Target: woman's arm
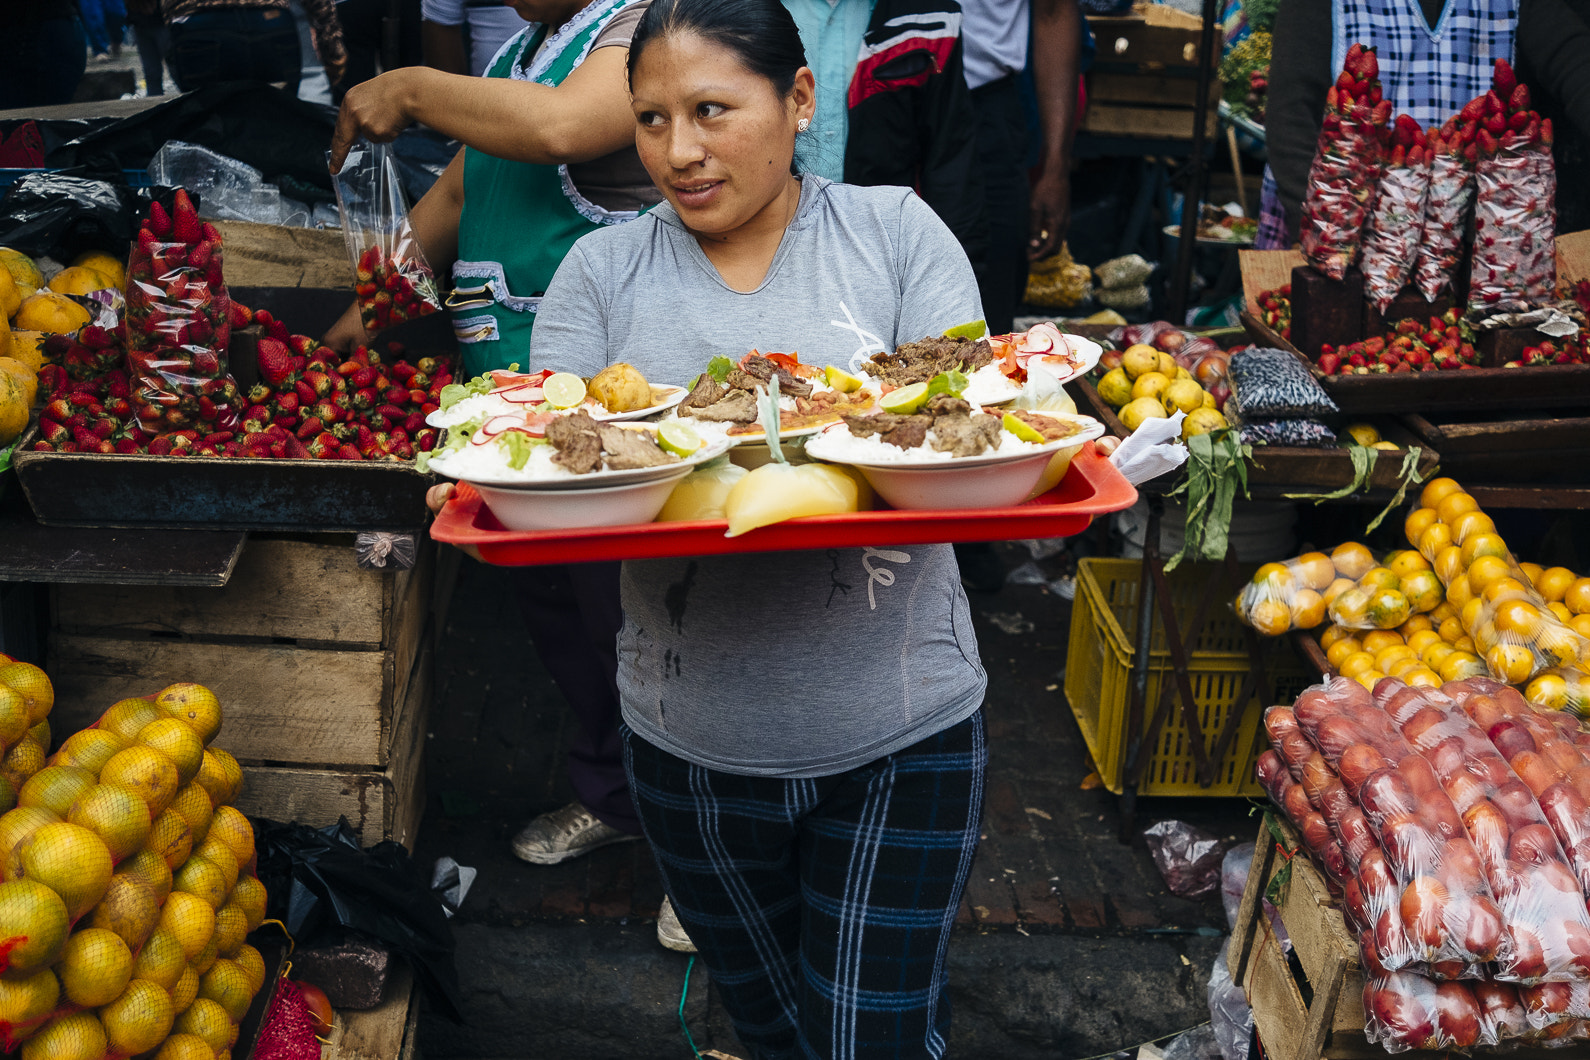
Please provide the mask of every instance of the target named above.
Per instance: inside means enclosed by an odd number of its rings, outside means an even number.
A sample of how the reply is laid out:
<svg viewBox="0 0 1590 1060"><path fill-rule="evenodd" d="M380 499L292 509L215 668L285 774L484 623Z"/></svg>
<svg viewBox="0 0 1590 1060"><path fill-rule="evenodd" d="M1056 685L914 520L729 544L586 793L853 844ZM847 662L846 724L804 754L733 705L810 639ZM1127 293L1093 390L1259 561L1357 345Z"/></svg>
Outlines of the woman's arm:
<svg viewBox="0 0 1590 1060"><path fill-rule="evenodd" d="M410 213L410 223L417 242L434 272L439 275L448 274L457 255L458 232L464 196L464 152L461 148L435 184L415 205ZM369 343L371 339L363 327L357 304L353 303L320 340L324 345L346 352L356 345Z"/></svg>
<svg viewBox="0 0 1590 1060"><path fill-rule="evenodd" d="M416 121L468 146L508 160L557 165L593 160L633 144L635 124L627 87L627 48L607 47L596 50L559 85L554 87L504 78L479 78L449 74L426 67L407 67L394 70L350 89L343 102L332 141L332 170L337 172L357 137L386 143Z"/></svg>

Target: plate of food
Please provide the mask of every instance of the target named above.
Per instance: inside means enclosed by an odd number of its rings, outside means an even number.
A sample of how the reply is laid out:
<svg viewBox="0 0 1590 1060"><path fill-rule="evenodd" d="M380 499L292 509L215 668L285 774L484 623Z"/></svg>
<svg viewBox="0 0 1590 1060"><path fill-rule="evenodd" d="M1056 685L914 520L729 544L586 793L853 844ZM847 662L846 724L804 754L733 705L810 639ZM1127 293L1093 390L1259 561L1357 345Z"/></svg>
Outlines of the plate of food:
<svg viewBox="0 0 1590 1060"><path fill-rule="evenodd" d="M667 411L685 398L689 390L681 386L651 384L633 365L618 363L607 367L587 381L575 375L547 370L529 374L511 370L490 372L469 381L443 388L438 409L426 417L428 426L446 428L495 416L546 412L579 408L601 423L639 420Z"/></svg>
<svg viewBox="0 0 1590 1060"><path fill-rule="evenodd" d="M946 390L929 397L915 411L903 413L880 410L851 415L805 443L808 457L858 467L881 496L897 509L1001 507L1021 503L1044 480L1056 455L1072 452L1104 432L1104 424L1090 417L1067 413L1018 410L991 413Z"/></svg>
<svg viewBox="0 0 1590 1060"><path fill-rule="evenodd" d="M822 369L800 363L796 355L752 351L736 362L717 356L693 383L683 400L674 407L672 419L692 424L703 437L728 440L733 446L766 442L766 431L760 416L760 398L769 392L772 379L779 381L779 438L786 440L809 437L849 415L874 408L880 396L879 391L834 365Z"/></svg>
<svg viewBox="0 0 1590 1060"><path fill-rule="evenodd" d="M852 371L886 391L928 382L943 373L960 372L968 378L962 397L975 405L990 406L1011 402L1022 393L1031 367L1036 363L1059 384L1087 373L1097 363L1103 348L1082 336L1063 334L1055 324L1044 322L1023 333L995 336L970 337L967 328L952 329L949 334L901 344L894 350L853 357Z"/></svg>

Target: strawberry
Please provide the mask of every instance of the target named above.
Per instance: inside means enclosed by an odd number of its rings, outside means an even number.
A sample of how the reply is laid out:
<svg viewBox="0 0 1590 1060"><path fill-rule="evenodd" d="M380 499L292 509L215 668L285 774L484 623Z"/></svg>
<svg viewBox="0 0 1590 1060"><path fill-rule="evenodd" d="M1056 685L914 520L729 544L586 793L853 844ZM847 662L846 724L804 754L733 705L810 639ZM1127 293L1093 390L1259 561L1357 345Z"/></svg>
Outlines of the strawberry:
<svg viewBox="0 0 1590 1060"><path fill-rule="evenodd" d="M159 201L153 201L150 207L148 222L149 228L153 235L162 238L170 234L172 230L172 222L170 217Z"/></svg>
<svg viewBox="0 0 1590 1060"><path fill-rule="evenodd" d="M304 419L294 434L301 440L307 441L321 434L324 429L323 421L317 417L311 416Z"/></svg>
<svg viewBox="0 0 1590 1060"><path fill-rule="evenodd" d="M186 190L179 187L176 191L173 199L172 234L174 241L191 245L199 242L204 234L195 208Z"/></svg>
<svg viewBox="0 0 1590 1060"><path fill-rule="evenodd" d="M273 387L279 386L292 381L292 370L291 355L287 346L273 338L261 338L257 346L258 366L261 377Z"/></svg>
<svg viewBox="0 0 1590 1060"><path fill-rule="evenodd" d="M233 330L240 330L247 327L252 323L253 315L251 310L236 301L231 301L228 308L229 323Z"/></svg>
<svg viewBox="0 0 1590 1060"><path fill-rule="evenodd" d="M1497 59L1493 65L1493 87L1498 93L1507 94L1517 85L1516 75L1507 59Z"/></svg>

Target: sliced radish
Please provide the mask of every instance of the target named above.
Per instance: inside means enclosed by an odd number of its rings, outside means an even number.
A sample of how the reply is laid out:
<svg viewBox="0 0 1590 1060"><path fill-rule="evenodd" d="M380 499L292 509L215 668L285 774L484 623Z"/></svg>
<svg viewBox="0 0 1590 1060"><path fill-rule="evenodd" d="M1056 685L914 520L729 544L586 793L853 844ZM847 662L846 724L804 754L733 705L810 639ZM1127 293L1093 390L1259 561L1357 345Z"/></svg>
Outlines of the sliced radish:
<svg viewBox="0 0 1590 1060"><path fill-rule="evenodd" d="M490 437L494 437L506 430L524 426L525 422L524 417L515 415L500 415L487 420L482 425L481 432Z"/></svg>
<svg viewBox="0 0 1590 1060"><path fill-rule="evenodd" d="M494 393L502 399L517 404L538 404L544 400L543 388L539 385L523 385Z"/></svg>

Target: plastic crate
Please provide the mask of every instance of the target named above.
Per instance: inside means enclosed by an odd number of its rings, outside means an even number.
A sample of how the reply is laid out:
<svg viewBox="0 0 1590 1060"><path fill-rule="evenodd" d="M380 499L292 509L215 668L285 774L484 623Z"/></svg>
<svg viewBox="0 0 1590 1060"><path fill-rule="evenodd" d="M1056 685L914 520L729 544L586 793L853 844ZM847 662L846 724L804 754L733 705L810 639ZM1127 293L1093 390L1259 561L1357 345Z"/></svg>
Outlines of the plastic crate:
<svg viewBox="0 0 1590 1060"><path fill-rule="evenodd" d="M1134 659L1141 561L1117 559L1083 559L1079 565L1066 668L1065 692L1105 786L1113 793L1122 793L1128 740L1125 732ZM1265 796L1253 775L1253 762L1266 746L1260 722L1265 705L1250 699L1224 759L1217 764L1213 784L1201 787L1177 692L1172 691L1172 705L1138 787L1140 795ZM1187 646L1190 681L1207 751L1223 728L1250 667L1243 629L1224 598L1211 602L1199 639ZM1261 640L1266 671L1279 702L1289 702L1314 680L1286 642ZM1185 564L1167 576L1174 612L1183 635L1209 578L1208 566ZM1143 725L1145 729L1159 699L1162 684L1176 679L1162 624L1155 614Z"/></svg>

